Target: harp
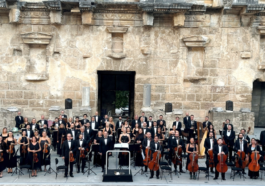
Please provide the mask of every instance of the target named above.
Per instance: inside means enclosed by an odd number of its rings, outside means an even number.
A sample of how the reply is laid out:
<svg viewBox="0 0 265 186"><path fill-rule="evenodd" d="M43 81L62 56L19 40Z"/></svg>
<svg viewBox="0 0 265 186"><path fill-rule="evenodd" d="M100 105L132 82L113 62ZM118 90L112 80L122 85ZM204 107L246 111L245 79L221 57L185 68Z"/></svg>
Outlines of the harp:
<svg viewBox="0 0 265 186"><path fill-rule="evenodd" d="M201 122L197 122L197 137L198 141L199 153L199 158L204 158L205 156L205 151L204 144L205 140L207 137L207 130L204 131L203 128L203 126Z"/></svg>

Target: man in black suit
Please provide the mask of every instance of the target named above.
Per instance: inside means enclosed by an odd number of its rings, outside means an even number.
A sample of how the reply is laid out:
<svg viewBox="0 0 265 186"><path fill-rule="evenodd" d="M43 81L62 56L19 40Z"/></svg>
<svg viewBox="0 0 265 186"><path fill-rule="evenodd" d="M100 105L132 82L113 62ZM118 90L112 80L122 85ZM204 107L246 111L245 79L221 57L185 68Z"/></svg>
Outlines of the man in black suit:
<svg viewBox="0 0 265 186"><path fill-rule="evenodd" d="M214 137L213 139L213 132L209 132L209 138L206 138L204 142L205 152L207 159L208 163L207 164L207 168L209 171L209 157L210 159L209 154L209 150L213 150L213 148L216 144L217 146L217 141ZM213 166L215 165L212 165L211 170L212 173L214 173L213 170Z"/></svg>
<svg viewBox="0 0 265 186"><path fill-rule="evenodd" d="M48 130L47 124L44 124L42 129L40 131L40 135L42 138L42 132L44 132L44 130L49 138L51 137L51 135L49 128Z"/></svg>
<svg viewBox="0 0 265 186"><path fill-rule="evenodd" d="M112 140L108 137L108 133L106 130L104 133L104 138L100 140L99 141L100 145L99 146L99 153L101 157L102 165L102 172L104 172L104 167L106 163L106 153L108 150L112 150ZM112 153L108 153L108 156L112 155L110 154Z"/></svg>
<svg viewBox="0 0 265 186"><path fill-rule="evenodd" d="M223 141L220 137L218 140L218 145L215 145L213 149L214 156L215 168L215 175L214 180L217 180L219 176L219 172L216 169L216 167L219 161L218 160L218 155L223 154L227 155L228 151L228 149L226 145L222 145L223 143ZM225 173L221 173L222 177L222 180L226 180L225 177Z"/></svg>
<svg viewBox="0 0 265 186"><path fill-rule="evenodd" d="M83 150L84 150L84 153L86 156L87 152L85 150L87 147L87 142L84 138L81 132L79 135L79 139L78 139L74 141L75 145L74 145L76 148L76 157L75 155L77 166L77 173L80 173L80 164L82 164L81 168L82 172L83 174L84 172L84 170L86 162L86 157L84 158L80 158L80 151Z"/></svg>
<svg viewBox="0 0 265 186"><path fill-rule="evenodd" d="M151 129L147 128L146 124L147 126L146 122L143 123L143 127L142 130L143 128L143 133L144 135L148 133L149 131L151 134Z"/></svg>
<svg viewBox="0 0 265 186"><path fill-rule="evenodd" d="M65 115L63 110L62 109L61 114L62 118L66 118L67 120L67 115Z"/></svg>
<svg viewBox="0 0 265 186"><path fill-rule="evenodd" d="M154 123L152 120L152 116L149 116L149 120L145 123L147 123L147 126L150 130L153 126L153 122Z"/></svg>
<svg viewBox="0 0 265 186"><path fill-rule="evenodd" d="M157 124L160 125L161 120L163 122L163 126L166 126L166 122L167 121L163 120L163 115L160 115L159 118L159 120L157 120Z"/></svg>
<svg viewBox="0 0 265 186"><path fill-rule="evenodd" d="M142 121L147 122L147 117L145 116L145 112L142 112L140 118L139 116L138 121L139 123L142 117L144 120Z"/></svg>
<svg viewBox="0 0 265 186"><path fill-rule="evenodd" d="M142 144L143 151L144 153L146 148L150 149L151 143L152 142L151 133L149 132L146 133L146 139L145 137L142 143ZM145 172L147 172L147 166L145 166Z"/></svg>
<svg viewBox="0 0 265 186"><path fill-rule="evenodd" d="M171 144L172 140L175 140L175 131L171 131L169 132L170 136L168 138L168 151L170 152L171 148ZM170 155L171 155L172 154L170 154Z"/></svg>
<svg viewBox="0 0 265 186"><path fill-rule="evenodd" d="M116 129L121 128L123 123L122 118L120 115L119 118L117 122L116 123L115 129L118 130Z"/></svg>
<svg viewBox="0 0 265 186"><path fill-rule="evenodd" d="M131 127L132 129L135 128L135 124L138 123L139 124L141 122L138 122L138 117L137 114L134 118L134 119L131 124ZM140 124L139 127L141 127Z"/></svg>
<svg viewBox="0 0 265 186"><path fill-rule="evenodd" d="M203 129L206 130L206 126L207 127L212 124L209 120L209 117L207 116L206 115L205 120L203 123Z"/></svg>
<svg viewBox="0 0 265 186"><path fill-rule="evenodd" d="M186 112L186 116L183 118L183 122L185 126L184 132L187 133L189 132L189 128L191 121L190 117L188 112Z"/></svg>
<svg viewBox="0 0 265 186"><path fill-rule="evenodd" d="M224 131L224 138L226 145L227 143L229 154L229 162L233 161L232 160L232 153L234 145L235 133L235 131L232 131L232 126L230 125L228 125L228 127L227 131Z"/></svg>
<svg viewBox="0 0 265 186"><path fill-rule="evenodd" d="M88 135L85 131L85 127L83 125L80 129L80 131L77 130L77 136L76 134L77 138L81 133L82 135L83 140L88 141L89 139L88 140Z"/></svg>
<svg viewBox="0 0 265 186"><path fill-rule="evenodd" d="M176 117L176 121L173 122L172 129L174 125L175 127L176 125L176 129L179 133L180 136L181 134L182 123L179 121L179 117Z"/></svg>
<svg viewBox="0 0 265 186"><path fill-rule="evenodd" d="M34 118L33 117L31 125L31 129L32 131L39 130L39 126L40 125L36 124L36 119Z"/></svg>
<svg viewBox="0 0 265 186"><path fill-rule="evenodd" d="M104 116L104 117L103 121L101 125L104 129L106 122L110 121L109 120L109 118L107 114Z"/></svg>
<svg viewBox="0 0 265 186"><path fill-rule="evenodd" d="M26 131L27 134L26 135L29 139L33 137L34 136L34 132L31 130L31 126L29 123L26 127L26 129L23 129L22 132L25 131Z"/></svg>
<svg viewBox="0 0 265 186"><path fill-rule="evenodd" d="M66 127L66 124L64 120L62 119L62 115L60 115L58 121L59 125L62 124L64 124Z"/></svg>
<svg viewBox="0 0 265 186"><path fill-rule="evenodd" d="M153 153L157 152L161 154L162 149L160 143L158 142L158 138L157 135L154 139L154 141L152 141L150 146L152 155L150 156L153 157ZM154 175L154 171L152 170L150 170L151 174L150 179L152 179ZM156 172L156 176L158 180L159 178L159 168Z"/></svg>
<svg viewBox="0 0 265 186"><path fill-rule="evenodd" d="M241 132L238 136L238 139L235 141L234 148L235 153L240 152L244 152L247 157L248 150L247 141L246 142L243 138L243 134ZM238 163L242 165L242 161L238 161L240 162ZM245 170L243 168L243 174L245 174Z"/></svg>
<svg viewBox="0 0 265 186"><path fill-rule="evenodd" d="M139 122L138 120L139 127L142 128L143 128L145 121L144 123L144 118L141 118Z"/></svg>
<svg viewBox="0 0 265 186"><path fill-rule="evenodd" d="M190 118L189 132L189 136L188 140L189 142L189 139L193 137L194 139L195 137L195 136L197 133L197 123L194 119L194 115L191 115Z"/></svg>
<svg viewBox="0 0 265 186"><path fill-rule="evenodd" d="M87 114L84 114L83 116L83 120L81 120L81 124L84 125L88 123L89 121L87 118Z"/></svg>
<svg viewBox="0 0 265 186"><path fill-rule="evenodd" d="M260 143L262 146L262 150L265 151L265 130L263 131L261 131L260 136Z"/></svg>
<svg viewBox="0 0 265 186"><path fill-rule="evenodd" d="M70 158L69 155L71 153L75 154L76 150L76 148L74 142L71 138L72 138L71 134L68 133L67 136L67 140L65 140L62 146L62 159L64 159L65 163L65 167L66 165L67 169L65 169L65 173L64 177L67 177L68 176L68 172L69 158ZM70 176L73 177L74 177L73 174L73 166L74 162L70 162Z"/></svg>
<svg viewBox="0 0 265 186"><path fill-rule="evenodd" d="M41 130L43 128L44 124L48 125L48 121L46 119L45 121L44 115L41 115L41 119L37 122Z"/></svg>
<svg viewBox="0 0 265 186"><path fill-rule="evenodd" d="M96 122L94 116L93 118L92 116L90 125L92 130L95 131L94 135L96 135L96 131L94 130L99 129L99 124Z"/></svg>
<svg viewBox="0 0 265 186"><path fill-rule="evenodd" d="M241 129L240 132L240 134L241 132L243 136L243 140L247 142L247 144L250 144L250 139L248 135L246 134L246 130L245 129Z"/></svg>
<svg viewBox="0 0 265 186"><path fill-rule="evenodd" d="M69 126L71 127L67 130L67 134L70 134L72 139L73 140L79 139L77 137L78 133L77 135L78 132L74 129L74 124L73 123Z"/></svg>
<svg viewBox="0 0 265 186"><path fill-rule="evenodd" d="M88 142L93 141L94 135L94 130L91 129L90 123L86 123L88 124L85 130L85 131L87 135L88 140L87 138L87 140Z"/></svg>
<svg viewBox="0 0 265 186"><path fill-rule="evenodd" d="M168 147L170 150L169 152L170 154L171 160L174 153L175 153L174 149L176 148L174 147L182 148L183 152L185 148L185 146L183 140L181 139L178 131L176 131L175 134L174 138L172 137L169 139L170 141L168 145L170 146ZM174 164L175 171L177 170L177 166L179 163L179 168L181 173L185 173L184 172L182 169L182 162L176 162L176 164ZM179 157L180 159L182 156L182 154L178 155ZM174 135L173 133L172 135Z"/></svg>
<svg viewBox="0 0 265 186"><path fill-rule="evenodd" d="M233 132L233 126L230 122L230 119L226 119L226 120L223 130L226 131L228 130L228 125L231 125L231 129Z"/></svg>
<svg viewBox="0 0 265 186"><path fill-rule="evenodd" d="M153 123L153 127L151 129L151 135L153 139L157 134L158 132L158 128L157 123L155 120Z"/></svg>
<svg viewBox="0 0 265 186"><path fill-rule="evenodd" d="M97 111L96 111L94 116L93 116L96 122L100 125L102 118L99 116Z"/></svg>
<svg viewBox="0 0 265 186"><path fill-rule="evenodd" d="M20 129L20 125L24 122L24 119L22 115L21 117L21 112L18 112L18 115L15 117L16 127Z"/></svg>

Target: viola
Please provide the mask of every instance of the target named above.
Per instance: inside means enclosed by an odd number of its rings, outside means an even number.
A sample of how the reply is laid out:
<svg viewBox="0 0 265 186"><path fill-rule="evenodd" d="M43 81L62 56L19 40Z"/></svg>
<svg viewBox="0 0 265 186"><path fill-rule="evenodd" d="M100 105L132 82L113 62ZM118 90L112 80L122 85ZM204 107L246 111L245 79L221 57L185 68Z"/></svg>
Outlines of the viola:
<svg viewBox="0 0 265 186"><path fill-rule="evenodd" d="M24 154L28 153L27 152L27 149L25 144L23 144L22 147L21 153Z"/></svg>
<svg viewBox="0 0 265 186"><path fill-rule="evenodd" d="M172 160L173 164L175 164L180 165L182 162L182 157L181 156L182 152L182 148L180 147L175 147L174 150L174 152Z"/></svg>
<svg viewBox="0 0 265 186"><path fill-rule="evenodd" d="M48 153L48 144L46 142L44 145L43 153L46 154Z"/></svg>
<svg viewBox="0 0 265 186"><path fill-rule="evenodd" d="M157 151L153 153L153 157L152 159L148 164L149 169L153 171L155 171L159 170L159 161L161 157L161 155L160 151Z"/></svg>
<svg viewBox="0 0 265 186"><path fill-rule="evenodd" d="M188 165L188 170L191 172L197 172L199 167L198 164L198 154L194 153L192 153L189 155L190 163ZM195 149L195 145L194 143L194 147Z"/></svg>
<svg viewBox="0 0 265 186"><path fill-rule="evenodd" d="M14 152L14 144L12 142L9 147L9 161L11 157L11 154L15 153Z"/></svg>
<svg viewBox="0 0 265 186"><path fill-rule="evenodd" d="M223 173L227 172L228 168L227 164L226 163L227 157L226 155L221 153L219 156L218 154L218 161L219 161L216 167L216 169L219 173ZM223 145L222 148L221 152L223 151Z"/></svg>
<svg viewBox="0 0 265 186"><path fill-rule="evenodd" d="M85 149L87 153L88 152L90 151L90 147L91 147L92 142L91 140L88 144L88 147Z"/></svg>
<svg viewBox="0 0 265 186"><path fill-rule="evenodd" d="M70 153L71 149L70 148L69 155L69 160L70 162L74 162L75 160L73 153Z"/></svg>
<svg viewBox="0 0 265 186"><path fill-rule="evenodd" d="M209 161L209 167L214 167L214 156L213 151L211 148L209 151L208 149Z"/></svg>
<svg viewBox="0 0 265 186"><path fill-rule="evenodd" d="M34 163L38 163L39 159L38 160L38 155L35 151L35 153L33 153L33 161Z"/></svg>
<svg viewBox="0 0 265 186"><path fill-rule="evenodd" d="M146 148L145 151L145 159L143 160L143 164L146 166L148 166L148 164L150 160L151 152L149 148Z"/></svg>
<svg viewBox="0 0 265 186"><path fill-rule="evenodd" d="M80 150L80 158L85 158L86 157L84 152L86 151L84 150Z"/></svg>
<svg viewBox="0 0 265 186"><path fill-rule="evenodd" d="M258 153L257 152L255 147L255 152L254 150L251 154L251 161L248 166L249 170L253 172L258 172L260 170L260 166L258 162L259 158L260 158L260 154Z"/></svg>

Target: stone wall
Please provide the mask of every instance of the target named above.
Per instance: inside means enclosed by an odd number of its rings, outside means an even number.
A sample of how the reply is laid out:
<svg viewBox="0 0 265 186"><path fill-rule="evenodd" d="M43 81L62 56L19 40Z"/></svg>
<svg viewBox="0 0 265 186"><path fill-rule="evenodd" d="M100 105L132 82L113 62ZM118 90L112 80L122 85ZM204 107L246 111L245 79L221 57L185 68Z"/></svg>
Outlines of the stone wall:
<svg viewBox="0 0 265 186"><path fill-rule="evenodd" d="M135 71L135 114L140 113L143 102L143 84L151 84L151 108L155 111L163 109L166 102L171 102L174 109L179 109L195 115L195 119L199 121L203 119L213 107L220 107L225 108L225 101L230 100L234 101L234 110L237 111L241 108L251 108L251 99L253 81L257 79L264 82L263 41L263 25L265 18L259 11L263 11L263 6L255 11L251 11L248 5L232 6L218 1L200 2L196 6L187 2L184 12L178 12L177 8L166 14L159 8L150 12L142 1L136 1L129 4L110 0L107 5L98 0L93 4L94 10L91 3L85 8L81 0L78 7L62 7L60 3L52 5L46 2L13 4L0 9L0 104L3 109L12 106L19 108L24 116L37 117L42 114L50 118L49 107L57 105L64 109L64 98L73 98L73 107L78 111L82 104L82 87L90 87L90 104L93 114L97 109L97 70L120 71ZM262 4L256 4L257 8Z"/></svg>

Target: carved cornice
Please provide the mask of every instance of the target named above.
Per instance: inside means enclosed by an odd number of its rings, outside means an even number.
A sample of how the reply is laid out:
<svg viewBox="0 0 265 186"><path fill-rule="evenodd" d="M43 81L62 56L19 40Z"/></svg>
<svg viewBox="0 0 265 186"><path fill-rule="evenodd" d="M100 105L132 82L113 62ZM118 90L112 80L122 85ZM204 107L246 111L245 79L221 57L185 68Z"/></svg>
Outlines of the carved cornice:
<svg viewBox="0 0 265 186"><path fill-rule="evenodd" d="M8 7L6 1L4 0L0 0L0 9L4 9Z"/></svg>
<svg viewBox="0 0 265 186"><path fill-rule="evenodd" d="M183 37L182 39L186 46L189 47L206 47L206 46L210 41L210 39L208 37L204 36L186 36L188 37Z"/></svg>
<svg viewBox="0 0 265 186"><path fill-rule="evenodd" d="M22 39L25 44L43 44L48 45L50 42L52 38L52 35L50 34L38 32L31 32L27 33L22 33L21 35Z"/></svg>
<svg viewBox="0 0 265 186"><path fill-rule="evenodd" d="M111 33L126 33L128 29L128 27L107 27L108 32Z"/></svg>
<svg viewBox="0 0 265 186"><path fill-rule="evenodd" d="M43 1L44 5L48 8L46 9L53 10L61 10L62 9L61 5L61 1L60 0L56 0L54 1Z"/></svg>

